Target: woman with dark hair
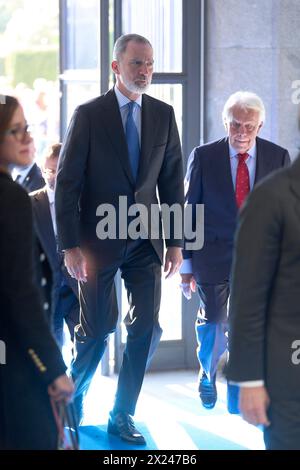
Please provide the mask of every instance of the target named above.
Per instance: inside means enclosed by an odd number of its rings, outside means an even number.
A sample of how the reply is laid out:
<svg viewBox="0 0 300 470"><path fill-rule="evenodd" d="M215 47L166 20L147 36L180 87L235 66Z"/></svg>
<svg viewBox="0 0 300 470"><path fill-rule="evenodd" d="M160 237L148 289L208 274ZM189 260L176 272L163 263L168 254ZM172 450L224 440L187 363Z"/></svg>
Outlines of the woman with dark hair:
<svg viewBox="0 0 300 470"><path fill-rule="evenodd" d="M57 401L70 401L73 391L73 384L65 373L66 367L54 340L51 335L43 312L37 287L34 282L33 251L33 225L30 199L25 190L11 179L9 169L11 165L26 165L30 156L30 145L32 141L27 126L22 107L14 97L2 96L0 102L0 339L2 344L0 362L0 449L55 449L57 445L57 431L51 408L49 397Z"/></svg>

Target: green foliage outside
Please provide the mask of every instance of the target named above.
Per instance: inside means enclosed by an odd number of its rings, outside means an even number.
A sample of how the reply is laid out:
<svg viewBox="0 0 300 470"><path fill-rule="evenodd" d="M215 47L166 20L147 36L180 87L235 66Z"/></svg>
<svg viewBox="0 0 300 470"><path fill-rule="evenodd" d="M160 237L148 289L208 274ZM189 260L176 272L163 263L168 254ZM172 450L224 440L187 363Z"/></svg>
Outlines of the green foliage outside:
<svg viewBox="0 0 300 470"><path fill-rule="evenodd" d="M58 69L58 49L56 48L38 49L27 50L21 51L17 51L7 58L6 66L6 70L9 76L13 77L12 85L15 86L21 82L26 84L27 86L32 87L33 83L36 78L42 77L48 80L54 81L57 79Z"/></svg>
<svg viewBox="0 0 300 470"><path fill-rule="evenodd" d="M14 87L21 82L31 88L35 79L40 78L53 81L57 80L57 76L59 68L58 62L59 50L59 30L58 26L59 4L59 0L0 0L0 82L6 83L10 87Z"/></svg>

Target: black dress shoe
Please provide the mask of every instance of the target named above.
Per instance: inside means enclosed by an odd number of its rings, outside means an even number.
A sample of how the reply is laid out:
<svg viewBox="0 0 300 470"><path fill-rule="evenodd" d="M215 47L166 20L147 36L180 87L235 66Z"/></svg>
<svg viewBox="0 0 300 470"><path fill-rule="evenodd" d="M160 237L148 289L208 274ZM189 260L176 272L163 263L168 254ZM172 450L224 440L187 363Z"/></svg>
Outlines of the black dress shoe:
<svg viewBox="0 0 300 470"><path fill-rule="evenodd" d="M119 436L123 440L132 444L143 445L147 444L143 436L136 428L134 424L133 420L129 414L124 412L119 412L115 413L111 412L108 423L107 432L111 434Z"/></svg>
<svg viewBox="0 0 300 470"><path fill-rule="evenodd" d="M206 409L213 409L217 400L216 377L215 375L210 382L207 376L204 371L203 373L199 384L199 391L200 397L202 404Z"/></svg>

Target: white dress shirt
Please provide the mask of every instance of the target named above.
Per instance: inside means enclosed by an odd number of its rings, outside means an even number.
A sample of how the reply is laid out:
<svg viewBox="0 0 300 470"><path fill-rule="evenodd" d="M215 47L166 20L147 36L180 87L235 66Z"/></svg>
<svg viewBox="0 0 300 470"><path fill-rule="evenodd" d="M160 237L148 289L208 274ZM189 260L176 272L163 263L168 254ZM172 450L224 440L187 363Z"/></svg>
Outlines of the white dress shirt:
<svg viewBox="0 0 300 470"><path fill-rule="evenodd" d="M18 181L17 182L22 185L24 181L31 169L35 163L34 161L31 165L25 167L15 166L12 170L11 175L13 180L16 181L17 177L18 179ZM18 175L19 176L21 177L18 178Z"/></svg>
<svg viewBox="0 0 300 470"><path fill-rule="evenodd" d="M46 189L49 202L49 205L51 216L53 228L55 235L56 237L57 235L56 215L55 213L55 191L49 187L47 186L46 185Z"/></svg>

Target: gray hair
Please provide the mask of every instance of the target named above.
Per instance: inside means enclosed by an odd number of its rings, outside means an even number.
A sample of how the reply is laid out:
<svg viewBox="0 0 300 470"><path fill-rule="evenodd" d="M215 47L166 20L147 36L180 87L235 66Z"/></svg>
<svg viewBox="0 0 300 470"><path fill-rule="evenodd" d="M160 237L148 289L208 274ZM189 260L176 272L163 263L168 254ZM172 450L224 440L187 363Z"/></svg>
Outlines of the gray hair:
<svg viewBox="0 0 300 470"><path fill-rule="evenodd" d="M134 42L150 46L152 49L152 46L149 40L142 36L137 34L126 34L121 36L116 40L113 51L113 60L119 61L123 53L125 53L127 46L130 41L134 41Z"/></svg>
<svg viewBox="0 0 300 470"><path fill-rule="evenodd" d="M245 111L249 110L253 110L259 112L259 118L261 123L265 121L265 114L266 116L265 107L263 102L259 96L252 92L246 91L238 91L231 95L227 100L224 106L222 114L223 121L224 125L232 120L232 111L233 107L237 106Z"/></svg>

